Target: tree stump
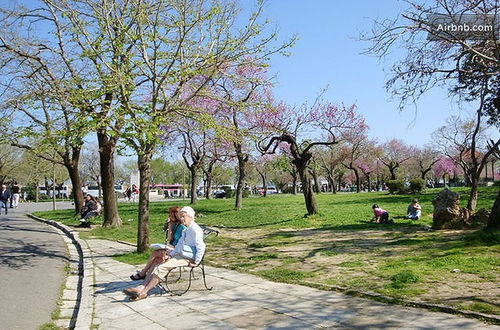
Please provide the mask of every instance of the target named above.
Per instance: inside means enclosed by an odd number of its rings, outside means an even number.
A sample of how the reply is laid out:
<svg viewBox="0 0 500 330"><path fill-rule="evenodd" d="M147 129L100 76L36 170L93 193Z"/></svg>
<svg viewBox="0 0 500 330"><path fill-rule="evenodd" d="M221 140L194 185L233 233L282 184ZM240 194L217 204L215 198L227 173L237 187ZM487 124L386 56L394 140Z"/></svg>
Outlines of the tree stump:
<svg viewBox="0 0 500 330"><path fill-rule="evenodd" d="M460 195L446 188L442 191L441 191L433 201L434 208L432 229L438 230L439 229L463 229L469 227L470 212L466 208L460 207Z"/></svg>

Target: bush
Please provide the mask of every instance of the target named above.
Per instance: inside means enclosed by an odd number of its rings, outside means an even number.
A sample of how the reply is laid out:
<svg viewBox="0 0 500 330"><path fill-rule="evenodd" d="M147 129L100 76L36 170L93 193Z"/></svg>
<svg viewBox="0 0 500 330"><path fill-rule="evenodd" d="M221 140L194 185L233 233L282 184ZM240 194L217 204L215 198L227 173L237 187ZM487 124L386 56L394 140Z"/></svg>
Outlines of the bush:
<svg viewBox="0 0 500 330"><path fill-rule="evenodd" d="M414 273L410 270L404 270L392 276L391 279L392 283L390 285L394 288L400 289L405 287L409 284L418 282L420 279L418 275Z"/></svg>
<svg viewBox="0 0 500 330"><path fill-rule="evenodd" d="M424 180L420 178L415 178L410 180L410 191L413 193L420 193L424 191L426 186L426 184Z"/></svg>
<svg viewBox="0 0 500 330"><path fill-rule="evenodd" d="M246 198L250 196L250 190L243 190L242 195L243 198Z"/></svg>
<svg viewBox="0 0 500 330"><path fill-rule="evenodd" d="M393 194L396 193L404 193L404 189L405 185L403 180L390 180L386 183L389 190L389 193Z"/></svg>

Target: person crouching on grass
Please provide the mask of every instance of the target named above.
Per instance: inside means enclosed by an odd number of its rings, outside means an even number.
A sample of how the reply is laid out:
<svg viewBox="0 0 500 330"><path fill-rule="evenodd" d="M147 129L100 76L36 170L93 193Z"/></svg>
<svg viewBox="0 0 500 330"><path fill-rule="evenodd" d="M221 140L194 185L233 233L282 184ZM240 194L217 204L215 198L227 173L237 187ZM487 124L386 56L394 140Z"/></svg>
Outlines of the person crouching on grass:
<svg viewBox="0 0 500 330"><path fill-rule="evenodd" d="M372 207L374 214L374 218L375 219L371 220L381 224L388 224L393 223L393 221L389 219L389 212L381 208L376 204L373 204Z"/></svg>
<svg viewBox="0 0 500 330"><path fill-rule="evenodd" d="M151 273L147 275L142 285L135 287L125 289L124 293L129 296L131 301L137 301L148 297L148 292L159 284L161 279L165 277L170 269L181 266L187 266L194 267L200 263L204 254L206 246L203 240L203 231L199 225L194 221L195 216L195 212L190 206L184 206L179 212L181 223L188 228L183 231L181 238L173 250L165 256L165 261L153 269Z"/></svg>

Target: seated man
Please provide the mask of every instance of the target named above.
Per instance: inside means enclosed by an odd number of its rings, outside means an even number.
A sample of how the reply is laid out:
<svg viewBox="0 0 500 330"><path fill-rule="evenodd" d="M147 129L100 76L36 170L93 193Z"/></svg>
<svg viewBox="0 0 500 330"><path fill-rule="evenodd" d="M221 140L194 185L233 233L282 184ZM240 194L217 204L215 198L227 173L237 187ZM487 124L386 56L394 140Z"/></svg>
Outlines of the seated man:
<svg viewBox="0 0 500 330"><path fill-rule="evenodd" d="M404 218L414 220L419 220L421 216L421 207L419 204L419 203L418 199L414 199L407 209L407 216Z"/></svg>
<svg viewBox="0 0 500 330"><path fill-rule="evenodd" d="M169 254L165 256L165 262L155 267L151 273L147 275L145 280L142 285L132 288L125 289L124 293L129 296L131 301L137 301L148 297L148 292L159 284L162 278L164 278L170 269L181 266L188 266L193 267L199 264L203 257L205 250L205 244L203 240L203 231L199 225L194 220L195 212L191 207L187 206L180 209L179 214L182 224L187 227L182 233L182 235L178 243L175 247Z"/></svg>

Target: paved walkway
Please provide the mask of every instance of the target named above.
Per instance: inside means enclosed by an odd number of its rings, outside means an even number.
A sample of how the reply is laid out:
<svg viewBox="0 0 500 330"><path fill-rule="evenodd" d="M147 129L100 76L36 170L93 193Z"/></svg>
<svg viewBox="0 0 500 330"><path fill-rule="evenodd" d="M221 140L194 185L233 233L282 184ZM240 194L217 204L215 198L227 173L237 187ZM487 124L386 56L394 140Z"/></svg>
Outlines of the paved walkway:
<svg viewBox="0 0 500 330"><path fill-rule="evenodd" d="M390 305L302 286L277 283L234 271L209 267L207 281L215 288L210 292L202 289L201 280L197 281L193 290L181 297L161 295L158 289L147 299L130 303L121 290L139 282L131 282L128 277L137 267L116 261L109 256L135 250L132 246L104 240L87 240L94 264L95 283L94 287L95 310L93 323L101 329L239 329L294 329L317 328L366 329L394 328L417 329L500 329L500 327L487 325L477 320L421 309Z"/></svg>
<svg viewBox="0 0 500 330"><path fill-rule="evenodd" d="M51 314L56 307L56 303L59 298L61 285L64 279L64 267L68 260L65 243L58 233L53 227L28 219L24 214L28 204L20 204L19 209L9 209L8 215L4 215L3 210L0 216L0 290L2 299L0 301L0 318L1 322L0 329L37 329L40 325L51 321ZM43 204L40 209L47 206Z"/></svg>

